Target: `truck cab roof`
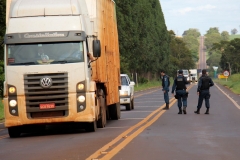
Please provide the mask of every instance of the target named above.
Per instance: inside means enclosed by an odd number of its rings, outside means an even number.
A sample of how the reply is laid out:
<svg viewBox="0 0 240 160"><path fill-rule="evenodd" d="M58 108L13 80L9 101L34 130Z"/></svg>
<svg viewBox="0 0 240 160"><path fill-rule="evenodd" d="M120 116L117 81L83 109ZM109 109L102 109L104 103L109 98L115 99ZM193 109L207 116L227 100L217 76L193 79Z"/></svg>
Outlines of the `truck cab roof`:
<svg viewBox="0 0 240 160"><path fill-rule="evenodd" d="M73 1L65 0L35 0L33 4L32 0L13 0L12 3L11 8L10 17L14 18L21 17L26 17L43 16L47 16L66 15L79 15L84 13L82 12L87 13L86 8L82 7L81 6L77 0L71 0Z"/></svg>

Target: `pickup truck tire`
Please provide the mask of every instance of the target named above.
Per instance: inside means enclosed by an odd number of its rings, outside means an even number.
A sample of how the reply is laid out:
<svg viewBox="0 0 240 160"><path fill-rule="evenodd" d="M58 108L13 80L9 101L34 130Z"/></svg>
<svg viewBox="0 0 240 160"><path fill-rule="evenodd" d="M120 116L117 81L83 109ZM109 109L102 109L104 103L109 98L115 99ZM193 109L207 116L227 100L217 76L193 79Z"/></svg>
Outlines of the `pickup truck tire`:
<svg viewBox="0 0 240 160"><path fill-rule="evenodd" d="M131 105L133 111L134 109L134 97L131 102Z"/></svg>
<svg viewBox="0 0 240 160"><path fill-rule="evenodd" d="M131 110L132 107L131 102L128 104L126 104L126 110Z"/></svg>
<svg viewBox="0 0 240 160"><path fill-rule="evenodd" d="M8 129L8 133L10 137L11 138L15 138L20 137L21 133L21 128L19 127L9 127Z"/></svg>
<svg viewBox="0 0 240 160"><path fill-rule="evenodd" d="M107 119L106 116L106 108L105 95L102 89L101 91L100 89L99 94L100 95L102 96L99 96L100 100L99 99L100 107L100 117L97 122L97 127L100 128L104 128L106 124L107 120L105 119Z"/></svg>

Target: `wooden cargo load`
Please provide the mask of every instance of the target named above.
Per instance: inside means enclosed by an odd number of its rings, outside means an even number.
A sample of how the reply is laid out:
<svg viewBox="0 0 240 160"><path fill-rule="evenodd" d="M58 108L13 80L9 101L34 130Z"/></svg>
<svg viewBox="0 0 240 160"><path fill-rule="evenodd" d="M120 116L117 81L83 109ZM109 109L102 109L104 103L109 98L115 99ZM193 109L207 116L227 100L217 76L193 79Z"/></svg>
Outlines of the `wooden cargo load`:
<svg viewBox="0 0 240 160"><path fill-rule="evenodd" d="M118 40L117 23L115 3L113 0L97 0L96 3L97 11L96 15L96 19L97 25L95 29L97 29L97 36L101 43L101 56L97 61L93 62L93 66L92 64L93 70L92 79L97 82L102 83L104 83L106 90L107 98L106 96L107 105L113 104L119 102L119 97L120 75L120 62L119 47Z"/></svg>

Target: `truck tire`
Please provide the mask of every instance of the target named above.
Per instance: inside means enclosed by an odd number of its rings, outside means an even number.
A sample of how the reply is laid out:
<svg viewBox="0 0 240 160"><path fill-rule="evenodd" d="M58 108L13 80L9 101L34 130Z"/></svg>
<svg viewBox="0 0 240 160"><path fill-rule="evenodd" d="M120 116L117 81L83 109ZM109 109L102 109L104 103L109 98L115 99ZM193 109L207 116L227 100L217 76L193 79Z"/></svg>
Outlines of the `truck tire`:
<svg viewBox="0 0 240 160"><path fill-rule="evenodd" d="M85 131L86 130L88 132L95 132L97 129L97 125L95 120L94 122L86 123Z"/></svg>
<svg viewBox="0 0 240 160"><path fill-rule="evenodd" d="M8 133L10 137L11 138L15 138L20 137L21 133L21 131L20 127L9 127L8 129Z"/></svg>
<svg viewBox="0 0 240 160"><path fill-rule="evenodd" d="M110 117L112 120L116 120L120 119L120 103L119 102L115 104L109 106Z"/></svg>
<svg viewBox="0 0 240 160"><path fill-rule="evenodd" d="M97 127L100 128L104 128L106 124L106 106L105 95L102 89L101 91L100 89L99 94L100 95L102 96L99 96L100 100L99 103L100 101L100 117L97 122Z"/></svg>
<svg viewBox="0 0 240 160"><path fill-rule="evenodd" d="M134 110L134 97L131 102L132 110Z"/></svg>

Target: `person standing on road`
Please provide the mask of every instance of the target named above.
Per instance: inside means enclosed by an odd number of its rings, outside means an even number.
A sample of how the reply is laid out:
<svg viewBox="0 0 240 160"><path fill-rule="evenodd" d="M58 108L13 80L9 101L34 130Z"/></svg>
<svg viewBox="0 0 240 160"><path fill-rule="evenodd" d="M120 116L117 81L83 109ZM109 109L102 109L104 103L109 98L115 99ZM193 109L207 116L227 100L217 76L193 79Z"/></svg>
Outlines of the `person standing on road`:
<svg viewBox="0 0 240 160"><path fill-rule="evenodd" d="M170 83L169 76L165 74L165 71L161 71L160 74L161 72L162 82L162 90L164 94L164 99L166 104L165 108L162 109L167 110L169 109L169 93L168 95Z"/></svg>
<svg viewBox="0 0 240 160"><path fill-rule="evenodd" d="M202 75L199 79L198 84L197 94L199 95L198 102L197 111L195 111L196 114L200 114L200 111L203 101L204 98L205 100L206 111L205 114L209 114L210 102L209 104L210 94L210 90L209 92L210 86L211 88L214 84L212 80L207 74L206 70L204 68L202 71Z"/></svg>
<svg viewBox="0 0 240 160"><path fill-rule="evenodd" d="M179 110L178 114L182 114L182 112L183 111L184 114L187 114L186 110L187 106L187 102L188 92L185 90L187 89L186 84L188 84L189 83L185 77L183 75L183 71L181 70L178 71L178 75L174 80L174 82L172 88L172 93L174 97L174 90L176 93L175 98L178 99L178 106ZM183 110L182 110L182 106L183 106Z"/></svg>

